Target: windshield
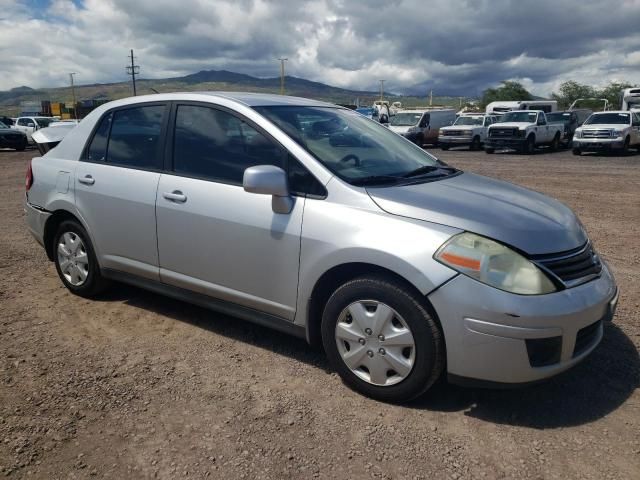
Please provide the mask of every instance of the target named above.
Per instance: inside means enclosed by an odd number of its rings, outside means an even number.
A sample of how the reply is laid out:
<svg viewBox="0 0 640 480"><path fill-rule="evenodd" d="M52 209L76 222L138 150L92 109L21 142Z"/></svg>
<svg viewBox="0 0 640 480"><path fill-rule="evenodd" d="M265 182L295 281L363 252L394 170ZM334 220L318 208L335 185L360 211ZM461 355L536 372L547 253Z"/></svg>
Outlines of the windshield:
<svg viewBox="0 0 640 480"><path fill-rule="evenodd" d="M501 122L517 122L534 123L536 122L537 114L536 112L524 111L513 111L504 114L501 119Z"/></svg>
<svg viewBox="0 0 640 480"><path fill-rule="evenodd" d="M36 120L39 126L43 128L47 127L49 124L57 120L53 119L55 118L43 117L38 117L40 118L36 118Z"/></svg>
<svg viewBox="0 0 640 480"><path fill-rule="evenodd" d="M451 169L423 150L387 128L350 110L328 107L271 106L253 108L274 123L336 175L350 183L356 184L393 183L418 169L439 171L441 177L445 168Z"/></svg>
<svg viewBox="0 0 640 480"><path fill-rule="evenodd" d="M626 125L630 123L630 115L627 113L598 113L590 116L584 123L584 125L603 124L621 124Z"/></svg>
<svg viewBox="0 0 640 480"><path fill-rule="evenodd" d="M422 116L422 112L413 113L415 112L401 112L391 117L390 124L394 126L412 126L417 125L420 120Z"/></svg>
<svg viewBox="0 0 640 480"><path fill-rule="evenodd" d="M8 129L9 127L2 122L0 122L0 129Z"/></svg>
<svg viewBox="0 0 640 480"><path fill-rule="evenodd" d="M460 116L456 120L453 125L463 125L482 126L483 124L483 117Z"/></svg>
<svg viewBox="0 0 640 480"><path fill-rule="evenodd" d="M570 122L571 120L571 113L550 113L546 115L548 123L549 122Z"/></svg>

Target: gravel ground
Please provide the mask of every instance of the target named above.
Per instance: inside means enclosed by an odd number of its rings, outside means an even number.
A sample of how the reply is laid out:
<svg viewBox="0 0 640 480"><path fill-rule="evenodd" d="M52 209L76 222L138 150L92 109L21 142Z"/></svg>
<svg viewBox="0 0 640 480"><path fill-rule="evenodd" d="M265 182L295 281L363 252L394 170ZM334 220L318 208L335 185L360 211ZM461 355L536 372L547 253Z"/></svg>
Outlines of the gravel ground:
<svg viewBox="0 0 640 480"><path fill-rule="evenodd" d="M404 407L374 402L347 389L329 367L323 355L308 348L304 341L127 286L118 286L96 302L73 296L60 285L54 267L24 227L22 206L25 163L36 152L0 152L0 456L0 474L13 478L397 478L640 479L640 363L637 350L640 345L640 154L624 157L575 157L566 152L528 156L460 151L437 152L443 160L463 169L519 183L562 200L578 212L599 251L611 264L622 292L615 323L606 326L604 342L585 362L559 377L536 387L505 391L456 388L442 382L426 396Z"/></svg>

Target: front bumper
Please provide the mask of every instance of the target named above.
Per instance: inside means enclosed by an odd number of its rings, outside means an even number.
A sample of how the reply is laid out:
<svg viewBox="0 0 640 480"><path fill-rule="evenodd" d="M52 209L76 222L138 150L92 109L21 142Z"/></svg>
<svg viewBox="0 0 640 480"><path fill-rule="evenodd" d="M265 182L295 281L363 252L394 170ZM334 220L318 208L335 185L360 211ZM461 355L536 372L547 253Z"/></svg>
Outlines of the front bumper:
<svg viewBox="0 0 640 480"><path fill-rule="evenodd" d="M550 294L537 296L525 296L508 293L483 284L463 275L459 275L432 293L429 298L439 317L446 341L448 374L455 378L473 379L485 382L505 384L530 383L556 375L568 369L589 355L601 341L603 332L602 322L612 319L617 303L617 286L605 263L598 279L579 286Z"/></svg>
<svg viewBox="0 0 640 480"><path fill-rule="evenodd" d="M439 144L444 145L466 146L471 145L472 141L472 136L439 136L438 139Z"/></svg>
<svg viewBox="0 0 640 480"><path fill-rule="evenodd" d="M526 141L525 137L509 137L505 138L488 138L485 142L485 147L497 149L504 148L520 149L525 145Z"/></svg>
<svg viewBox="0 0 640 480"><path fill-rule="evenodd" d="M583 151L608 151L620 149L624 148L624 140L622 137L614 139L609 139L575 138L574 136L572 146Z"/></svg>
<svg viewBox="0 0 640 480"><path fill-rule="evenodd" d="M26 217L26 221L28 229L39 244L44 247L44 236L45 224L52 214L52 213L41 208L31 204L27 201L25 201L24 209Z"/></svg>

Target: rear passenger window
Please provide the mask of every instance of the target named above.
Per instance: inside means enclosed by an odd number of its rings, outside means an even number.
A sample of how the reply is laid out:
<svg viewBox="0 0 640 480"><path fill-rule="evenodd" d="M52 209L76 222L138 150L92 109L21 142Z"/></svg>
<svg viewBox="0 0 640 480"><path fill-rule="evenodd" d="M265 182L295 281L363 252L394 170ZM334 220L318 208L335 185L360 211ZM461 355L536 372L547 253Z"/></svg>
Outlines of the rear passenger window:
<svg viewBox="0 0 640 480"><path fill-rule="evenodd" d="M207 107L188 105L180 105L177 109L173 153L174 169L176 173L228 183L242 185L244 170L249 167L259 165L273 165L284 168L285 153L284 149L238 118L226 112Z"/></svg>
<svg viewBox="0 0 640 480"><path fill-rule="evenodd" d="M104 162L106 158L106 154L109 132L111 124L112 114L110 113L103 117L95 133L87 152L87 160L93 162Z"/></svg>
<svg viewBox="0 0 640 480"><path fill-rule="evenodd" d="M165 108L163 105L137 107L123 110L114 111L107 151L107 163L144 169L159 169L162 165L159 149L159 142Z"/></svg>

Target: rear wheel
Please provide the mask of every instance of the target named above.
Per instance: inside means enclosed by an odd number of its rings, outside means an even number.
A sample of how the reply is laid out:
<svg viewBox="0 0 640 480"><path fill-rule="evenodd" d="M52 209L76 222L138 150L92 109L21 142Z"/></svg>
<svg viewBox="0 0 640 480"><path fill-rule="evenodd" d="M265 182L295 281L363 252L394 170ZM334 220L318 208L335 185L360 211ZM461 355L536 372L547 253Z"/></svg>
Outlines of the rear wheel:
<svg viewBox="0 0 640 480"><path fill-rule="evenodd" d="M552 151L556 151L559 149L560 139L560 135L561 134L557 133L556 134L550 145L550 147Z"/></svg>
<svg viewBox="0 0 640 480"><path fill-rule="evenodd" d="M441 374L444 364L444 344L440 330L420 298L395 281L375 276L367 276L350 281L338 288L329 299L325 307L322 320L322 334L323 346L332 365L346 384L360 393L379 400L393 402L404 402L416 397L429 389Z"/></svg>
<svg viewBox="0 0 640 480"><path fill-rule="evenodd" d="M489 154L493 154L495 152L494 148L488 147L486 147L485 150L486 153Z"/></svg>
<svg viewBox="0 0 640 480"><path fill-rule="evenodd" d="M445 151L449 150L450 146L448 145L442 144L441 143L440 148Z"/></svg>
<svg viewBox="0 0 640 480"><path fill-rule="evenodd" d="M68 220L61 223L53 240L54 260L57 272L65 287L75 294L84 297L92 297L102 292L108 285L108 281L102 277L100 270L92 245L84 228L77 222L73 220Z"/></svg>
<svg viewBox="0 0 640 480"><path fill-rule="evenodd" d="M23 151L26 149L27 143L26 139L14 149L17 151Z"/></svg>

